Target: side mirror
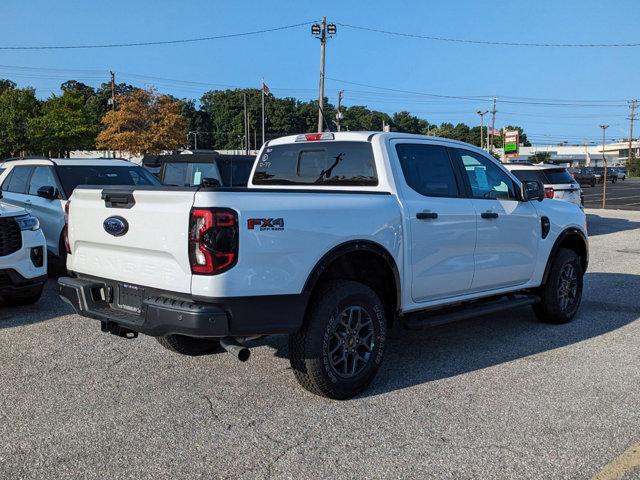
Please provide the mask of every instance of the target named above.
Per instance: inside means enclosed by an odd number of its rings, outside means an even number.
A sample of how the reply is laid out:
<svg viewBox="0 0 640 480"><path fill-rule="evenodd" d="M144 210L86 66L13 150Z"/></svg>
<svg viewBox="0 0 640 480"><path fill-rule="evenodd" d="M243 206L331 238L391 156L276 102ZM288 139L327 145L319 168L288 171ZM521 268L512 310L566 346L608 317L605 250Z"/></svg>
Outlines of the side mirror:
<svg viewBox="0 0 640 480"><path fill-rule="evenodd" d="M536 200L541 201L545 198L544 191L544 185L540 181L534 180L526 180L522 182L522 200L527 201Z"/></svg>
<svg viewBox="0 0 640 480"><path fill-rule="evenodd" d="M52 200L56 198L57 194L55 187L51 186L43 186L39 188L37 192L37 196L50 200Z"/></svg>

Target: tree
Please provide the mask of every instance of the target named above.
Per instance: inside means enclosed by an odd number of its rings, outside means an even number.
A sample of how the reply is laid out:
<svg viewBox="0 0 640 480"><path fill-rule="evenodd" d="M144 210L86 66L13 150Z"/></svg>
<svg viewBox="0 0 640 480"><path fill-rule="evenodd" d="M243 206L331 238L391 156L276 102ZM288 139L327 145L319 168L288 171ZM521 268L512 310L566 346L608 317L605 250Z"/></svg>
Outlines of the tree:
<svg viewBox="0 0 640 480"><path fill-rule="evenodd" d="M182 114L182 103L165 95L159 95L153 90L142 90L138 89L119 98L116 111L109 111L103 116L102 121L104 128L98 135L96 144L98 148L111 150L126 151L137 154L154 153L159 153L164 150L174 150L185 144L186 135L186 122Z"/></svg>
<svg viewBox="0 0 640 480"><path fill-rule="evenodd" d="M18 156L31 150L32 144L28 131L28 127L29 121L37 115L39 108L39 103L35 96L35 92L32 88L19 89L15 88L13 82L0 81L0 157Z"/></svg>
<svg viewBox="0 0 640 480"><path fill-rule="evenodd" d="M392 119L392 123L394 130L399 132L419 134L422 133L426 133L428 122L413 115L406 111L393 113Z"/></svg>
<svg viewBox="0 0 640 480"><path fill-rule="evenodd" d="M48 155L54 154L58 156L68 156L71 150L90 150L94 148L97 128L90 115L85 108L85 99L80 93L70 90L65 92L60 96L52 95L47 101L42 104L40 115L28 121L28 132L32 139L34 150Z"/></svg>
<svg viewBox="0 0 640 480"><path fill-rule="evenodd" d="M550 152L535 152L534 154L529 156L529 160L533 163L546 163L550 161L551 156Z"/></svg>
<svg viewBox="0 0 640 480"><path fill-rule="evenodd" d="M185 120L185 123L187 132L196 132L197 136L197 145L199 149L211 149L213 145L211 133L211 119L209 113L203 110L196 108L195 101L186 99L181 101L181 114Z"/></svg>

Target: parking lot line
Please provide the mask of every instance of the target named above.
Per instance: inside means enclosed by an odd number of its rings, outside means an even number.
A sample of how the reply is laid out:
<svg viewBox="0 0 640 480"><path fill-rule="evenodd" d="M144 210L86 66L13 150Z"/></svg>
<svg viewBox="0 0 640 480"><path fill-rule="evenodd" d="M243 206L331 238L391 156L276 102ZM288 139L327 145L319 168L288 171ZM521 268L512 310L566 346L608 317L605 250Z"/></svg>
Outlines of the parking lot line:
<svg viewBox="0 0 640 480"><path fill-rule="evenodd" d="M640 467L640 443L636 443L630 447L618 457L608 464L593 477L593 480L617 480L622 479L625 475L629 473L634 469Z"/></svg>

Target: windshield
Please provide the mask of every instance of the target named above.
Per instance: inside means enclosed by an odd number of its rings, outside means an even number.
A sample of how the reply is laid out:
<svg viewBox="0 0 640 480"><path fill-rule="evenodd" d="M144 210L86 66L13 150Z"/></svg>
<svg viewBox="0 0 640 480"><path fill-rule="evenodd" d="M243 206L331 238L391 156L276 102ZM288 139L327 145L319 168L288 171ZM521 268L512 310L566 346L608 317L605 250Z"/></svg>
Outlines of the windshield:
<svg viewBox="0 0 640 480"><path fill-rule="evenodd" d="M161 183L148 171L138 166L109 166L105 165L99 166L76 165L72 166L57 166L56 169L65 194L69 197L77 186L82 185L99 185L146 186L161 185Z"/></svg>
<svg viewBox="0 0 640 480"><path fill-rule="evenodd" d="M545 169L544 174L548 181L544 183L551 184L566 184L573 183L575 180L567 170L563 168L559 169Z"/></svg>

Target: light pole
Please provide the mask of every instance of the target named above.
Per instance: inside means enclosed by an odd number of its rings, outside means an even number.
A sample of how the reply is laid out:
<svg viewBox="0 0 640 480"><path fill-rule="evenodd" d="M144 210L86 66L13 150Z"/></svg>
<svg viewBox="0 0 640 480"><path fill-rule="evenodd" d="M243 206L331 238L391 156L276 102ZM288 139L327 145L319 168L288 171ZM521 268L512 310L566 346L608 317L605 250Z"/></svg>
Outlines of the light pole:
<svg viewBox="0 0 640 480"><path fill-rule="evenodd" d="M194 150L197 150L197 136L199 132L195 131L189 131L187 134L187 149L189 146L189 138L193 133L194 139Z"/></svg>
<svg viewBox="0 0 640 480"><path fill-rule="evenodd" d="M475 112L480 116L481 122L480 138L481 142L480 148L482 149L484 148L483 143L484 145L484 123L483 121L484 115L488 113L488 110L484 111L484 112L479 110L479 111Z"/></svg>
<svg viewBox="0 0 640 480"><path fill-rule="evenodd" d="M321 44L320 69L319 90L319 101L318 124L318 132L322 132L324 130L323 126L324 122L324 90L325 68L325 50L327 35L332 36L337 33L337 28L335 24L327 24L326 17L322 17L322 21L321 24L313 24L311 27L311 33L320 40Z"/></svg>
<svg viewBox="0 0 640 480"><path fill-rule="evenodd" d="M606 208L606 198L607 176L607 162L605 154L605 135L606 129L610 126L606 124L602 124L600 127L603 133L602 140L602 153L604 169L603 176L603 185L602 208Z"/></svg>

